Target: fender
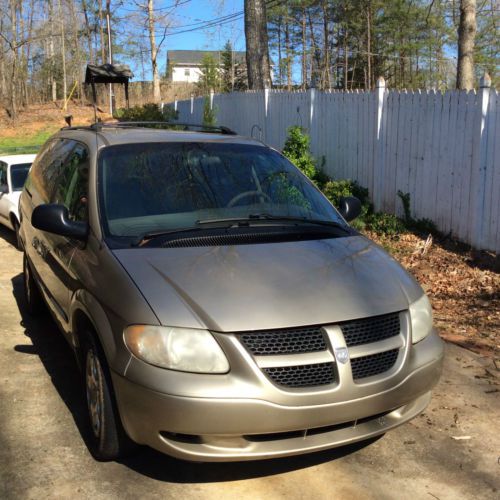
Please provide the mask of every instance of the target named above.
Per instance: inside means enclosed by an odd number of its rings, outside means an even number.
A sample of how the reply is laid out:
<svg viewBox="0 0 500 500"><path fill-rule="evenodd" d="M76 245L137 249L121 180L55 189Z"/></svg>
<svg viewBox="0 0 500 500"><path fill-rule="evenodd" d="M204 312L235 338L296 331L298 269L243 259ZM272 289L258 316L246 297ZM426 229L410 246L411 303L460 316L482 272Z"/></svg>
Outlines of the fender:
<svg viewBox="0 0 500 500"><path fill-rule="evenodd" d="M110 369L122 375L123 375L131 357L130 353L123 342L122 331L114 331L106 311L95 297L87 291L83 289L79 289L73 294L69 310L71 329L72 345L75 350L79 350L79 340L77 332L77 317L79 312L84 314L92 325L105 354Z"/></svg>

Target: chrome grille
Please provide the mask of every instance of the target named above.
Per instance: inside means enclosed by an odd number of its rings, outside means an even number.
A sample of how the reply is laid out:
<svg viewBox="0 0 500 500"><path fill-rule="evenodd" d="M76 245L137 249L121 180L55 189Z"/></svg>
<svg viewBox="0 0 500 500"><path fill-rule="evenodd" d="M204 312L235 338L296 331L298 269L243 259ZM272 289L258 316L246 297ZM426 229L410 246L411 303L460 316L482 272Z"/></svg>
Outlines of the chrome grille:
<svg viewBox="0 0 500 500"><path fill-rule="evenodd" d="M393 349L388 351L382 352L375 354L351 359L351 364L353 379L356 380L384 373L393 367L399 354L399 349Z"/></svg>
<svg viewBox="0 0 500 500"><path fill-rule="evenodd" d="M279 330L273 330L244 333L240 335L240 340L252 354L257 356L295 354L323 351L327 349L324 337L319 327L304 327Z"/></svg>
<svg viewBox="0 0 500 500"><path fill-rule="evenodd" d="M339 324L345 339L347 347L349 347L376 342L398 335L400 331L400 325L399 312L385 315L350 321Z"/></svg>
<svg viewBox="0 0 500 500"><path fill-rule="evenodd" d="M318 364L292 366L283 366L263 369L264 373L276 384L293 388L317 386L331 384L336 382L336 372L334 363L320 363Z"/></svg>

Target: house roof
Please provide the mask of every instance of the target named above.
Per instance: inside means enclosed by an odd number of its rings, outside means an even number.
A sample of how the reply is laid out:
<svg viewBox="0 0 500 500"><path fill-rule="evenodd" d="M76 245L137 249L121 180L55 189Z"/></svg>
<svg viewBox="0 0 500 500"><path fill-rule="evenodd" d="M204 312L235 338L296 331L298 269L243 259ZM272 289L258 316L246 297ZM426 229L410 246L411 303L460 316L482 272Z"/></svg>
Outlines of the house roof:
<svg viewBox="0 0 500 500"><path fill-rule="evenodd" d="M213 57L216 62L221 62L223 51L214 51L192 50L172 50L167 52L167 60L169 64L180 65L201 65L204 57L208 55ZM245 62L246 52L240 51L234 51L234 60L237 64Z"/></svg>

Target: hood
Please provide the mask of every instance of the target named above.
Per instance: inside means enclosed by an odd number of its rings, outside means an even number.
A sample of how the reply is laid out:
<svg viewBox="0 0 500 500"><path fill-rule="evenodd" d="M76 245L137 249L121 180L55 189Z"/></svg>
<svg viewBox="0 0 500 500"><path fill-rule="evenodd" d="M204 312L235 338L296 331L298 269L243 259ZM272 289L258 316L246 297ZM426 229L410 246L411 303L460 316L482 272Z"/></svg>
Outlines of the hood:
<svg viewBox="0 0 500 500"><path fill-rule="evenodd" d="M421 288L397 262L371 241L361 236L285 243L226 246L176 248L136 248L115 250L114 253L141 291L162 324L172 326L208 329L221 332L230 332L332 323L404 310L423 293Z"/></svg>

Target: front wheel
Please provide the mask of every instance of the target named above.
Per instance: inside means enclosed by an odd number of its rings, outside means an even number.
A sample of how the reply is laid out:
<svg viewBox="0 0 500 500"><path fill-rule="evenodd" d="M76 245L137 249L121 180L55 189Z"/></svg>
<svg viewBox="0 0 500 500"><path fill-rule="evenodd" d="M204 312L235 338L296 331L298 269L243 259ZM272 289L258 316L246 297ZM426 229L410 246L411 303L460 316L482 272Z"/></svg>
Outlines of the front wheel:
<svg viewBox="0 0 500 500"><path fill-rule="evenodd" d="M104 461L115 460L125 455L133 449L133 444L126 434L122 426L116 405L114 401L111 380L104 356L100 348L90 334L85 337L83 348L83 360L85 392L90 426L89 447L92 454L97 460Z"/></svg>

